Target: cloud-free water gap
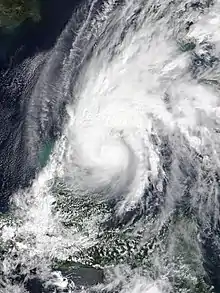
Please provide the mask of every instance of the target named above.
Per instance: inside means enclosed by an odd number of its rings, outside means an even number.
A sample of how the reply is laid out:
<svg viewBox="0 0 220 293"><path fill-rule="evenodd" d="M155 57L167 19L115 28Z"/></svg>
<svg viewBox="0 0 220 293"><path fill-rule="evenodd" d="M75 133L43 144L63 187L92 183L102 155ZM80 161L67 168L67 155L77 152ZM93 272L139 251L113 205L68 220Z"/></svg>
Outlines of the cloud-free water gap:
<svg viewBox="0 0 220 293"><path fill-rule="evenodd" d="M95 279L95 270L101 270L102 278L97 277L99 285L85 284L88 292L173 292L214 292L212 285L218 290L219 282L218 275L214 268L218 266L219 194L219 144L218 140L219 116L218 59L219 51L219 40L214 31L220 21L216 13L219 9L219 2L211 3L207 1L148 2L138 1L126 1L120 5L114 1L104 1L97 12L97 1L91 1L80 10L84 18L76 28L77 12L72 18L54 48L45 55L45 62L36 84L31 92L26 123L27 147L31 150L30 155L39 149L38 145L50 130L62 125L60 135L54 146L48 162L38 175L30 188L17 192L12 198L10 215L2 219L1 245L4 249L1 268L3 292L26 292L28 279L39 280L42 292L58 289L62 292L68 288L69 292L85 292L81 285L71 275L78 265L81 270L93 270ZM60 109L65 109L67 119L62 123ZM32 69L37 59L33 58L25 67ZM193 44L184 50L182 44ZM202 62L194 62L198 55Z"/></svg>

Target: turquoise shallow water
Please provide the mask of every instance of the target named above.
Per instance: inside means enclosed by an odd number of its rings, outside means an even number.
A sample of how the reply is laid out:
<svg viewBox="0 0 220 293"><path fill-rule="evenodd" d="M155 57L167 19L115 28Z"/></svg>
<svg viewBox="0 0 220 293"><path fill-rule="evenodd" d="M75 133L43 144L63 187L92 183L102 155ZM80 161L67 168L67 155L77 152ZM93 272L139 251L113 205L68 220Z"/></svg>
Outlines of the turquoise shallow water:
<svg viewBox="0 0 220 293"><path fill-rule="evenodd" d="M39 159L40 165L41 167L45 167L45 164L46 166L48 159L49 161L49 157L52 152L55 142L51 141L47 143L42 147L42 149L40 151L39 155Z"/></svg>

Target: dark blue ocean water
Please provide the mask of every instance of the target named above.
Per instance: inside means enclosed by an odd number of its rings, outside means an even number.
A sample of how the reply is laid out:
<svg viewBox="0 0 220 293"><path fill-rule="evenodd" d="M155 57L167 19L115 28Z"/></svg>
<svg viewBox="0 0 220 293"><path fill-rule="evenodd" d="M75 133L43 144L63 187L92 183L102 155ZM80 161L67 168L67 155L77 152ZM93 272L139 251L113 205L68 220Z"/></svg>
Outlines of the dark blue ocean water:
<svg viewBox="0 0 220 293"><path fill-rule="evenodd" d="M74 11L82 1L78 0L49 0L45 1L40 1L40 12L41 18L39 22L34 22L29 18L11 31L4 30L0 31L0 126L0 191L1 195L0 200L0 211L7 210L8 204L8 199L11 193L19 187L27 185L34 176L37 169L38 162L33 166L28 165L26 160L25 137L23 137L23 130L26 111L26 105L28 101L28 94L25 101L22 95L27 81L20 75L15 75L13 68L20 66L25 59L32 57L38 53L50 50L54 45L71 16ZM50 139L48 138L50 144Z"/></svg>
<svg viewBox="0 0 220 293"><path fill-rule="evenodd" d="M28 101L28 92L25 96L25 100L23 94L27 81L22 75L15 74L13 68L21 66L25 59L31 57L40 52L45 52L53 47L72 14L81 1L65 0L61 1L57 0L49 0L41 2L41 20L37 23L27 20L9 34L1 32L0 36L0 132L0 212L7 212L9 200L11 194L20 187L27 186L31 181L41 166L36 155L36 161L28 162L27 157L27 150L25 146L26 138L24 132L26 113L26 105ZM205 267L208 273L210 281L215 287L217 293L220 289L220 280L219 275L220 271L219 252L214 243L214 234L218 233L218 228L214 228L217 230L209 232L209 237L205 239L204 254L206 261ZM44 147L43 152L45 156L59 133L56 129L51 128L48 132L43 143ZM30 292L43 292L39 283L35 280L29 287Z"/></svg>

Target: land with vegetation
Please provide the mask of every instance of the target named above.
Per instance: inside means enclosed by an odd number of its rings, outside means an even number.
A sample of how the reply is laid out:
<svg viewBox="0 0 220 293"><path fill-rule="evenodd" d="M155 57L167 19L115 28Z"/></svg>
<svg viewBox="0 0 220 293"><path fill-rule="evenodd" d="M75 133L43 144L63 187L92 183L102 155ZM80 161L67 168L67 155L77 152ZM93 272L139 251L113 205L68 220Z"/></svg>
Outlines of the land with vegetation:
<svg viewBox="0 0 220 293"><path fill-rule="evenodd" d="M39 2L38 0L0 0L0 28L3 29L12 29L16 27L21 24L24 20L29 19L31 19L35 21L40 21Z"/></svg>

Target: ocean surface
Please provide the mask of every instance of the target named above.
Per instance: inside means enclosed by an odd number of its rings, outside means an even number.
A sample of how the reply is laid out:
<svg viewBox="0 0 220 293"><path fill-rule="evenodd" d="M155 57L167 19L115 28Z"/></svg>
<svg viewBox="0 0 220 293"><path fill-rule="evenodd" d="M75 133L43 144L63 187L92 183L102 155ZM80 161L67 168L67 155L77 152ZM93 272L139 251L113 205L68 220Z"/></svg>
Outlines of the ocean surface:
<svg viewBox="0 0 220 293"><path fill-rule="evenodd" d="M9 35L2 35L0 89L0 256L0 293L95 292L134 293L218 293L220 289L220 241L219 237L220 169L220 98L219 94L220 52L220 1L160 0L89 0L79 1L49 1L42 7L40 24L32 24L29 19Z"/></svg>

